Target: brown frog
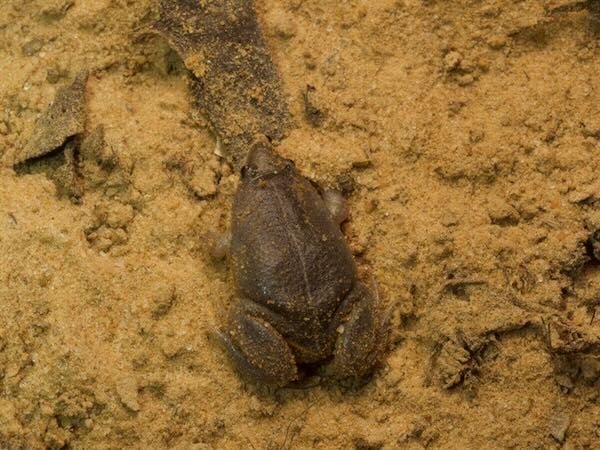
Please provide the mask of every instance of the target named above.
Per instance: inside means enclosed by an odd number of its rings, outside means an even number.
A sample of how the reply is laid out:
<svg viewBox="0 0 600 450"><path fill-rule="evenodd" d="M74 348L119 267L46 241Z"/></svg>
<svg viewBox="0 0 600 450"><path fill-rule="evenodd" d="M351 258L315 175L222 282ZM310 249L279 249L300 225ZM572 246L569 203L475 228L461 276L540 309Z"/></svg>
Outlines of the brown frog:
<svg viewBox="0 0 600 450"><path fill-rule="evenodd" d="M242 180L235 197L232 215L232 238L230 252L234 277L240 300L230 310L224 328L217 333L238 371L253 382L282 386L298 378L297 365L331 360L329 369L335 377L362 376L371 370L382 354L387 334L387 325L380 308L378 296L357 279L357 270L348 246L340 229L322 196L312 183L299 174L292 162L274 154L267 143L254 145L242 171Z"/></svg>

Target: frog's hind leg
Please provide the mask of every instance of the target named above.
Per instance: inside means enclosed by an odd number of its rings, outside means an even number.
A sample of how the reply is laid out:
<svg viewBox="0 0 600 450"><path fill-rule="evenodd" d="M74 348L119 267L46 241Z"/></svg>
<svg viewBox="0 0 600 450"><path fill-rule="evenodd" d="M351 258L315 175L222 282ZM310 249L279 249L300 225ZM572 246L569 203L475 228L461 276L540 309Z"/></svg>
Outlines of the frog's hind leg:
<svg viewBox="0 0 600 450"><path fill-rule="evenodd" d="M289 347L284 339L275 328L265 321L252 315L238 307L234 307L230 312L225 328L216 333L219 340L228 352L235 367L241 375L253 382L279 386L285 385L297 378L297 371L295 359Z"/></svg>
<svg viewBox="0 0 600 450"><path fill-rule="evenodd" d="M339 334L336 341L333 360L328 368L336 378L358 377L368 374L378 362L386 346L388 325L387 314L382 311L377 292L373 295L369 289L362 283L357 283L346 299L346 304L350 306L349 310L344 308L345 317L341 318L341 324L337 329Z"/></svg>

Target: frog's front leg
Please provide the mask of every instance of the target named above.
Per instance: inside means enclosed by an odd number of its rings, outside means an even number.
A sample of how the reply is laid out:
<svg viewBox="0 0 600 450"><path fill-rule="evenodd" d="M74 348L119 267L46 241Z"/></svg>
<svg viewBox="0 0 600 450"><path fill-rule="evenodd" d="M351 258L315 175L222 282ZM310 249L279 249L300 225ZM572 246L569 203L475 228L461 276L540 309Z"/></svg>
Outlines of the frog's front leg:
<svg viewBox="0 0 600 450"><path fill-rule="evenodd" d="M227 350L234 365L238 372L247 377L253 382L281 386L285 385L297 378L297 369L295 359L289 347L283 337L272 325L244 310L239 305L230 310L225 328L217 332L218 337Z"/></svg>
<svg viewBox="0 0 600 450"><path fill-rule="evenodd" d="M345 300L348 309L342 308L344 317L340 318L341 324L338 328L338 335L334 351L334 357L329 368L335 377L340 378L363 376L373 369L386 346L388 324L384 314L379 304L378 296L374 296L364 284L357 282Z"/></svg>
<svg viewBox="0 0 600 450"><path fill-rule="evenodd" d="M229 234L225 233L221 233L210 231L206 233L202 236L208 245L208 250L209 254L213 261L217 262L223 260L228 257L230 252L231 238Z"/></svg>
<svg viewBox="0 0 600 450"><path fill-rule="evenodd" d="M340 226L344 221L348 219L350 210L347 202L345 198L339 192L332 190L326 190L321 194L322 198L334 221Z"/></svg>

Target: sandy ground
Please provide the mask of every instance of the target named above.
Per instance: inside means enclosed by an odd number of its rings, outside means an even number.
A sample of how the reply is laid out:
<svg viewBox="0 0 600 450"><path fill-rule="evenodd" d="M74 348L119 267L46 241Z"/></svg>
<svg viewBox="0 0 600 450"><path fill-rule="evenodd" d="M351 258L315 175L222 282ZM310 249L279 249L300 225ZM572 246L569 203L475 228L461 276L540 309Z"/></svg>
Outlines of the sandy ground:
<svg viewBox="0 0 600 450"><path fill-rule="evenodd" d="M243 384L209 334L235 297L227 264L214 264L207 255L205 232L226 230L238 176L214 154L215 141L202 117L191 107L186 68L162 39L144 33L157 16L152 0L3 0L0 13L0 447L8 449L68 448L283 449L415 449L598 448L600 435L600 264L594 256L593 232L600 227L600 19L593 15L594 2L547 1L323 0L259 0L258 9L298 127L279 147L310 179L345 192L353 210L344 230L363 274L375 274L384 303L394 306L389 352L374 376L362 383L335 383L314 375L300 385L272 391ZM86 89L86 137L103 126L103 144L83 156L81 194L74 198L52 164L27 172L12 166L59 87L68 85L83 68L91 71ZM305 113L305 94L318 118Z"/></svg>

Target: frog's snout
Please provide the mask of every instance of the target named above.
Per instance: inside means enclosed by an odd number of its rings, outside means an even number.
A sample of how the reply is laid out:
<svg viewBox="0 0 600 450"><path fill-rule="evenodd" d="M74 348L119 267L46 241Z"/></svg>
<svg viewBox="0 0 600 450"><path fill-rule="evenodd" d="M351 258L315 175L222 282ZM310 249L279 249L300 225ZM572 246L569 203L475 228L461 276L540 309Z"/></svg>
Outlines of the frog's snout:
<svg viewBox="0 0 600 450"><path fill-rule="evenodd" d="M250 150L246 160L245 169L249 170L254 176L275 172L285 166L285 160L277 155L273 152L269 143L260 141L256 143Z"/></svg>

